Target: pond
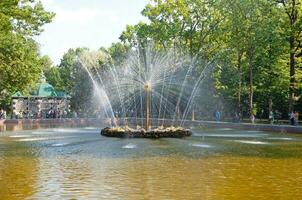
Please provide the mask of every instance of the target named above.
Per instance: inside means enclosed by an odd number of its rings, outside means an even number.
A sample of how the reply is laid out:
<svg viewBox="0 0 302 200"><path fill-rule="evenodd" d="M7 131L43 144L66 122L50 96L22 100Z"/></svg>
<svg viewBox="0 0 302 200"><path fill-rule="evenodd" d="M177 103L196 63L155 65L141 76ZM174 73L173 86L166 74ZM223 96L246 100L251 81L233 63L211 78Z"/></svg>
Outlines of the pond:
<svg viewBox="0 0 302 200"><path fill-rule="evenodd" d="M9 199L127 199L240 199L302 199L302 135L273 133L252 131L243 131L228 129L193 129L193 136L182 139L130 139L108 138L99 135L100 128L83 127L81 128L54 128L0 132L0 196L2 200Z"/></svg>

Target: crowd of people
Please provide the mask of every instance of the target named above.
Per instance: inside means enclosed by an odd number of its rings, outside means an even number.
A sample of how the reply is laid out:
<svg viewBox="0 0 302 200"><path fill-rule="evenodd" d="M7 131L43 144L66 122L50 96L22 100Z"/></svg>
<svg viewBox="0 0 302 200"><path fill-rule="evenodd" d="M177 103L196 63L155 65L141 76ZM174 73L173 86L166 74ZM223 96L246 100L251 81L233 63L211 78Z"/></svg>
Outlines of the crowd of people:
<svg viewBox="0 0 302 200"><path fill-rule="evenodd" d="M11 116L12 119L31 119L48 118L64 118L69 117L66 115L68 115L67 111L61 111L58 109L51 109L47 111L42 111L36 112L38 111L32 111L26 110L18 112L14 112Z"/></svg>
<svg viewBox="0 0 302 200"><path fill-rule="evenodd" d="M12 117L16 119L33 118L64 118L69 117L76 118L78 117L76 112L69 113L66 111L61 111L58 109L51 109L46 112L35 113L33 112L25 111L21 113L15 113L14 117ZM268 121L270 124L274 124L276 120L277 125L278 123L279 125L279 120L282 118L281 113L276 110L277 111L270 111L268 117ZM299 113L295 111L292 112L288 114L289 120L289 124L293 126L297 126L298 124L299 117ZM240 123L243 119L241 114L239 112L235 112L232 116L232 122L235 123ZM214 120L218 122L222 120L222 112L218 110L214 110L213 116ZM4 109L0 109L0 119L6 119L7 117L6 111ZM255 123L256 118L254 114L250 114L250 121L251 123Z"/></svg>
<svg viewBox="0 0 302 200"><path fill-rule="evenodd" d="M270 111L268 117L268 123L273 124L280 124L280 120L282 119L282 113L281 113L277 110L275 111ZM297 126L298 125L299 117L299 113L296 111L294 111L288 114L289 124L293 126ZM241 114L237 112L233 112L235 113L232 116L232 122L234 123L238 123L242 122L243 118ZM216 111L214 113L214 118L216 121L220 121L221 120L216 120L221 117L221 113L222 112ZM254 114L250 114L249 117L250 122L254 124L256 120L256 116ZM266 118L261 118L260 121L264 119ZM216 117L219 116L220 116L220 117Z"/></svg>
<svg viewBox="0 0 302 200"><path fill-rule="evenodd" d="M58 109L50 109L46 114L46 116L44 117L49 118L63 118L67 117L67 112L66 110L62 111L61 111Z"/></svg>

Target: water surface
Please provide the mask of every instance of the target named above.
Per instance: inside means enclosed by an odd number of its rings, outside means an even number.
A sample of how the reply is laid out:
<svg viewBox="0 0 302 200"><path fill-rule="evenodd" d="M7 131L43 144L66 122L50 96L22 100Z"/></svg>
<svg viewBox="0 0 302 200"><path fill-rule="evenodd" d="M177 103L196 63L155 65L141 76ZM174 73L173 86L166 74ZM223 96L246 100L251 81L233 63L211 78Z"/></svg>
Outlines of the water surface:
<svg viewBox="0 0 302 200"><path fill-rule="evenodd" d="M210 130L194 129L194 136L183 139L160 139L156 140L144 139L129 139L107 138L99 135L100 128L50 128L48 129L29 130L10 132L0 132L0 199L130 199L251 199L302 199L302 139L301 135L285 134L275 134L264 132L242 131L227 129L214 129Z"/></svg>

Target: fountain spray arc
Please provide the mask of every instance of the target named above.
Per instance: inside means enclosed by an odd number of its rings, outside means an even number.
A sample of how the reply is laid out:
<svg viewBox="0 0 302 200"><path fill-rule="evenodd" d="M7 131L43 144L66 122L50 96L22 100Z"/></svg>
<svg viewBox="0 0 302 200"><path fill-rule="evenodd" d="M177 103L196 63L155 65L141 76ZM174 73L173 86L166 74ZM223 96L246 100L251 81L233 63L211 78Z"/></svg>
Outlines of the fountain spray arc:
<svg viewBox="0 0 302 200"><path fill-rule="evenodd" d="M97 93L95 102L100 102L100 110L104 115L104 122L110 126L102 130L102 135L113 137L149 137L153 138L164 137L182 137L191 135L191 132L183 127L186 125L187 117L191 111L193 102L198 90L199 86L204 82L205 76L211 70L211 65L200 59L196 60L173 51L158 52L151 46L142 50L134 49L130 50L128 58L119 65L114 65L107 68L103 68L99 65L98 56L91 57L86 55L80 60L82 65L88 73L94 85L95 92ZM181 113L182 117L176 117Z"/></svg>

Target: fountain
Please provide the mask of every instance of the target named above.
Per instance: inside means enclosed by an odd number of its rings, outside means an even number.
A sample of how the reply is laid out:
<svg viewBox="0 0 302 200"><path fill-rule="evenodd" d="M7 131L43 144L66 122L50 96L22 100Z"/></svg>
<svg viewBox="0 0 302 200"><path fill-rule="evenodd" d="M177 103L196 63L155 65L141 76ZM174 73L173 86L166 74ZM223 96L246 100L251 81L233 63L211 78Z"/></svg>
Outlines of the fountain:
<svg viewBox="0 0 302 200"><path fill-rule="evenodd" d="M184 128L189 112L194 112L192 106L194 100L200 86L206 78L208 73L212 70L212 62L202 62L187 56L181 56L174 51L169 51L164 53L155 51L153 46L148 45L147 47L139 47L132 49L126 62L120 66L113 66L108 69L99 69L97 57L87 53L87 55L83 54L79 59L80 64L84 67L93 83L97 100L101 104L101 109L107 122L108 127L101 130L101 135L109 137L140 137L149 138L172 137L184 137L192 134L189 129Z"/></svg>
<svg viewBox="0 0 302 200"><path fill-rule="evenodd" d="M140 129L132 129L128 126L124 127L120 127L106 128L102 129L101 134L101 135L111 137L123 137L150 138L171 137L180 137L189 136L192 134L189 130L179 127L176 128L172 127L164 128L163 126L153 129L151 129L150 117L150 101L151 85L148 81L144 83L145 103L145 119L144 128L139 130Z"/></svg>

